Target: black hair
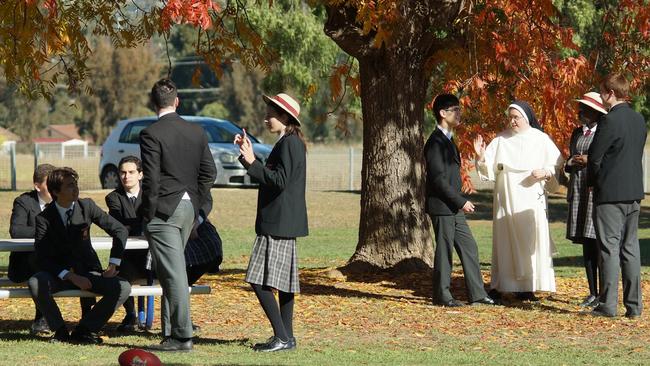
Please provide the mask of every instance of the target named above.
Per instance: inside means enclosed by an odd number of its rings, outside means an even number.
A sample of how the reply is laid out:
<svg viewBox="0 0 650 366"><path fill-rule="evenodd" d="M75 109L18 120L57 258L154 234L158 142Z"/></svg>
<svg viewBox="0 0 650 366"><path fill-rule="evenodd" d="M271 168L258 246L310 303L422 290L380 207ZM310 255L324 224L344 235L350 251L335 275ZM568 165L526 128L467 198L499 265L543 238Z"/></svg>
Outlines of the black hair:
<svg viewBox="0 0 650 366"><path fill-rule="evenodd" d="M123 157L119 162L118 165L118 169L122 167L123 164L128 163L134 163L138 172L142 172L142 165L141 160L137 157L131 155Z"/></svg>
<svg viewBox="0 0 650 366"><path fill-rule="evenodd" d="M167 78L163 78L155 83L152 88L150 96L152 103L156 109L161 109L167 107L174 106L174 102L177 96L177 89L175 83L171 80Z"/></svg>
<svg viewBox="0 0 650 366"><path fill-rule="evenodd" d="M455 96L451 94L439 94L435 99L433 103L433 107L432 108L437 121L440 121L441 119L440 111L447 109L451 107L458 106L460 105L459 99Z"/></svg>

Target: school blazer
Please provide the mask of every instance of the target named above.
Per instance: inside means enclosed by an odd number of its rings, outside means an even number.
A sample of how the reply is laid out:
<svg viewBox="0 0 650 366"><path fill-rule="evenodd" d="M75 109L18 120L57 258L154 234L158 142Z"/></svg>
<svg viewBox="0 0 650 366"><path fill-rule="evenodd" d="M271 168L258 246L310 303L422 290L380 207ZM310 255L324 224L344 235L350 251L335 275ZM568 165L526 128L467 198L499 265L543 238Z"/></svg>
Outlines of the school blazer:
<svg viewBox="0 0 650 366"><path fill-rule="evenodd" d="M58 211L55 204L48 205L36 219L35 248L38 265L40 269L48 272L57 277L62 270L73 270L78 274L86 274L91 271L101 272L103 270L98 257L91 244L90 233L90 228L93 223L97 225L113 238L112 247L110 253L111 258L121 259L128 235L126 228L122 224L99 208L91 199L80 199L75 204L70 226L66 228Z"/></svg>
<svg viewBox="0 0 650 366"><path fill-rule="evenodd" d="M108 214L121 223L127 228L129 236L139 236L143 235L143 220L140 211L142 200L142 190L139 192L135 202L135 208L131 203L131 202L122 186L121 186L108 194L105 198L106 203L109 210Z"/></svg>
<svg viewBox="0 0 650 366"><path fill-rule="evenodd" d="M290 238L308 236L308 224L305 195L306 175L306 152L304 144L298 136L292 134L283 136L275 145L270 154L265 165L256 159L250 166L240 159L247 168L249 175L260 183L258 194L257 212L255 228L258 235L269 235L277 237Z"/></svg>
<svg viewBox="0 0 650 366"><path fill-rule="evenodd" d="M206 135L202 127L198 124L188 122L184 120L177 113L170 113L163 116L140 133L140 142L142 162L144 177L142 183L143 196L142 209L142 216L149 222L154 216L166 220L174 213L185 191L189 194L196 216L210 194L210 190L216 178L217 172L213 157L209 149Z"/></svg>
<svg viewBox="0 0 650 366"><path fill-rule="evenodd" d="M642 159L647 134L645 121L641 115L633 110L627 102L615 106L600 120L588 153L588 186L594 186L595 200L596 204L605 203L638 201L644 199Z"/></svg>
<svg viewBox="0 0 650 366"><path fill-rule="evenodd" d="M458 151L453 142L448 139L440 129L436 128L432 133L426 143L424 148L424 152L426 163L426 212L431 215L454 215L463 207L467 200L461 193L462 183L460 172L461 159Z"/></svg>
<svg viewBox="0 0 650 366"><path fill-rule="evenodd" d="M9 234L11 238L34 238L35 232L35 223L36 217L41 211L36 190L31 190L33 191L23 193L14 200L10 222Z"/></svg>

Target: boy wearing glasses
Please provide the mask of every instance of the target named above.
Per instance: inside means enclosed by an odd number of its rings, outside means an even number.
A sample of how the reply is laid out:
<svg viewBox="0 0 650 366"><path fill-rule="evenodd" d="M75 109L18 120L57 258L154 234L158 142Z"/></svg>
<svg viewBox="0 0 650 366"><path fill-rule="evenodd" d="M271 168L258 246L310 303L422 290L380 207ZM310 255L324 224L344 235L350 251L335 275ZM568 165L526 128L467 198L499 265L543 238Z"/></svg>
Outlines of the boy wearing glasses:
<svg viewBox="0 0 650 366"><path fill-rule="evenodd" d="M453 298L450 290L452 266L452 256L454 247L458 254L462 265L470 304L485 304L492 305L496 303L486 293L479 265L477 245L467 224L465 214L474 212L474 205L461 194L462 182L460 172L461 161L459 152L453 138L453 131L460 123L460 109L458 97L448 94L440 94L434 101L433 108L437 121L437 126L426 143L424 149L427 175L426 192L426 210L432 221L436 242L435 247L433 285L433 305L456 307L465 305Z"/></svg>

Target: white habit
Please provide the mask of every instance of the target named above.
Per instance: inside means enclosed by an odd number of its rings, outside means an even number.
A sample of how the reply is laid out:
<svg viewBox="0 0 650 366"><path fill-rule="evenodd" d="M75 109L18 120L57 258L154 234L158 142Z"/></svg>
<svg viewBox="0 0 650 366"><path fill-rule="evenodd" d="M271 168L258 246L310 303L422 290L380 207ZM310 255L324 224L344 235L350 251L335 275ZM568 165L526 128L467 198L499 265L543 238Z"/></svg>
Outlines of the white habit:
<svg viewBox="0 0 650 366"><path fill-rule="evenodd" d="M558 188L556 173L563 162L560 152L548 135L532 127L518 134L509 129L501 133L487 146L485 153L485 161L476 163L480 179L495 181L493 205L493 243L491 273L491 288L503 292L556 291L552 258L555 248L551 238L546 211L547 207L546 194ZM544 169L553 175L548 181L537 181L531 177L531 172L536 169Z"/></svg>

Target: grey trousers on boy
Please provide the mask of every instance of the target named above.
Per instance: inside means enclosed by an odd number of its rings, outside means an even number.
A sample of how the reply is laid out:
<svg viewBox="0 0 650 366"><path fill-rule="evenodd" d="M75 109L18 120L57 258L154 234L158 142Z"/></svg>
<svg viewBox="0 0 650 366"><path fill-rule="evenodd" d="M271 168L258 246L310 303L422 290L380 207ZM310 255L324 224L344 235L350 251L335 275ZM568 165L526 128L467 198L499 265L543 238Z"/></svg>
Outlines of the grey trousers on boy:
<svg viewBox="0 0 650 366"><path fill-rule="evenodd" d="M194 222L194 209L190 200L181 200L174 212L166 221L156 217L146 224L145 231L152 256L155 272L163 291L163 296L161 300L161 312L162 332L165 337L170 336L177 339L191 338L193 335L192 324L190 316L190 306L184 250Z"/></svg>

